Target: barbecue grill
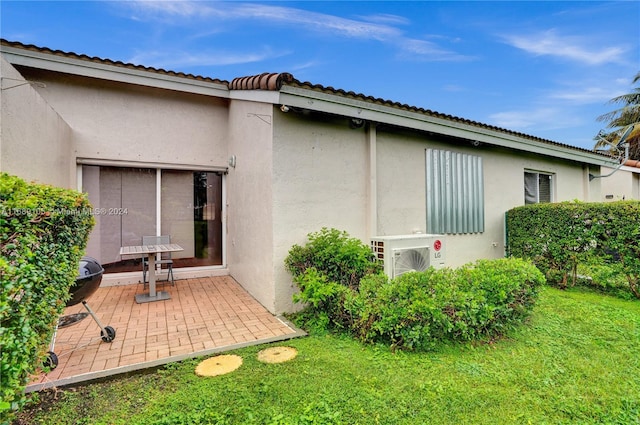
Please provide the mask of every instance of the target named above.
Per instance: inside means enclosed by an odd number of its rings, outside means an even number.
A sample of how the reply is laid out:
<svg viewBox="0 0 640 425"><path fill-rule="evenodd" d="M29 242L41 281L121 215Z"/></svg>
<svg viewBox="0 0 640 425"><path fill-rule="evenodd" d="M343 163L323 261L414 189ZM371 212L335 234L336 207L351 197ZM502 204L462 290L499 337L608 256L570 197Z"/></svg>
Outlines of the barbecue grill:
<svg viewBox="0 0 640 425"><path fill-rule="evenodd" d="M66 303L67 307L82 303L88 313L98 325L101 330L100 334L101 338L104 342L112 342L115 338L116 334L115 329L110 326L103 326L96 315L87 303L86 298L90 297L99 287L102 280L104 270L100 263L92 257L85 256L80 259L78 270L78 275L74 284L70 289L71 297ZM58 364L58 358L54 351L54 347L57 330L63 318L60 318L57 324L49 348L48 355L45 361L45 366L53 370Z"/></svg>

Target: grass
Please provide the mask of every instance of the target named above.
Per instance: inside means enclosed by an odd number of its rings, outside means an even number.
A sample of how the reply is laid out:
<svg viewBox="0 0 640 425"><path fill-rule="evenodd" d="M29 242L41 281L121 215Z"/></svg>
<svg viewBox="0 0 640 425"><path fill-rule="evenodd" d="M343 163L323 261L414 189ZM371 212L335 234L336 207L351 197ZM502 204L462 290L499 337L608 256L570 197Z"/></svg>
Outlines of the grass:
<svg viewBox="0 0 640 425"><path fill-rule="evenodd" d="M544 288L533 315L528 323L501 340L479 344L449 345L429 353L393 352L383 346L365 346L346 337L331 335L316 335L286 342L300 351L294 360L280 364L263 364L256 360L256 353L266 346L259 346L233 351L245 359L241 368L230 374L213 378L200 378L193 373L198 360L187 361L145 374L135 375L41 395L42 402L22 412L21 424L398 424L640 424L640 301L628 301L593 293Z"/></svg>

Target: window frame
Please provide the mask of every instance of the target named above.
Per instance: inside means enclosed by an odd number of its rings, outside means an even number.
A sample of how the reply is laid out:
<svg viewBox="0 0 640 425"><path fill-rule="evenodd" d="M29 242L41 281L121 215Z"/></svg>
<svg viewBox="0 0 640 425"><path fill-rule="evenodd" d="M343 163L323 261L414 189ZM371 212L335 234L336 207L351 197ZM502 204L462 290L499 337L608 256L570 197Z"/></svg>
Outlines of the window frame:
<svg viewBox="0 0 640 425"><path fill-rule="evenodd" d="M525 169L523 173L523 186L524 204L527 205L542 203L551 203L555 201L555 183L556 177L555 173L535 170ZM540 182L540 176L546 176L549 180L549 191L548 201L544 200L541 201ZM531 195L527 195L527 175L536 176L535 194ZM534 201L528 201L532 196L536 197Z"/></svg>

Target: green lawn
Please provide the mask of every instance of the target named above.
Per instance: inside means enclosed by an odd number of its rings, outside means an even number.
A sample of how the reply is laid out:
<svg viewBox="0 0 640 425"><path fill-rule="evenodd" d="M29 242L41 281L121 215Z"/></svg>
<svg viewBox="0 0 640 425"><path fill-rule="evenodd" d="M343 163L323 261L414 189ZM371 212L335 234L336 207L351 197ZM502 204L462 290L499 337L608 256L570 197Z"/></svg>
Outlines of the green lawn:
<svg viewBox="0 0 640 425"><path fill-rule="evenodd" d="M161 370L42 395L47 402L24 412L22 423L65 424L379 424L640 424L640 302L622 300L597 294L544 288L530 321L507 338L491 343L446 346L429 353L392 352L383 346L364 346L345 337L317 335L285 342L299 350L298 358L283 364L264 364L256 361L256 355L265 345L235 351L245 362L232 374L211 378L199 378L193 373L197 360L175 364Z"/></svg>

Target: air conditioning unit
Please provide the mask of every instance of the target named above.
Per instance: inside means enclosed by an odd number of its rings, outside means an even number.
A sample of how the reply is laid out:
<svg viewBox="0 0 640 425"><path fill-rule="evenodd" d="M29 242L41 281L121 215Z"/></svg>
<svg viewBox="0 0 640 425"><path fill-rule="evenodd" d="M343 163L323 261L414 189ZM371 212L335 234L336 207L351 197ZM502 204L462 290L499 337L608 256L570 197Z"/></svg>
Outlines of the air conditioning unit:
<svg viewBox="0 0 640 425"><path fill-rule="evenodd" d="M386 274L391 278L397 277L404 273L411 271L424 271L430 267L441 268L445 266L445 239L444 235L423 234L413 234L409 235L381 236L371 238L371 247L377 260L382 262Z"/></svg>

